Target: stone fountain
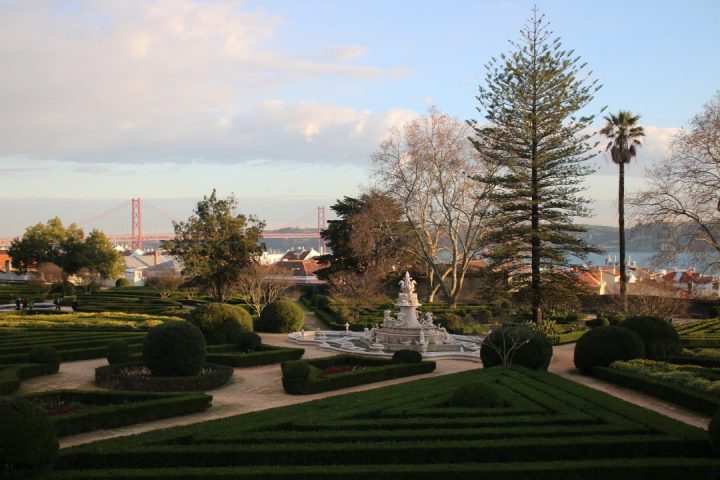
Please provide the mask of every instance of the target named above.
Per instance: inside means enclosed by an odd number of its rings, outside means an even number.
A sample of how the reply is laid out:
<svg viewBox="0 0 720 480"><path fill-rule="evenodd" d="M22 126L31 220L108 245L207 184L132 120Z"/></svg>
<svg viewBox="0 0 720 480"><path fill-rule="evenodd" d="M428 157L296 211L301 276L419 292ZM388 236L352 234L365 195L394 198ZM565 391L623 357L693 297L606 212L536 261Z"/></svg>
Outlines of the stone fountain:
<svg viewBox="0 0 720 480"><path fill-rule="evenodd" d="M366 332L364 339L370 343L369 348L378 349L377 344L382 345L384 350L393 351L407 349L423 352L442 351L452 351L457 349L458 343L445 329L434 324L432 316L430 312L419 318L417 309L420 305L415 288L416 283L410 276L407 271L400 283L400 291L396 305L400 310L396 318L392 317L390 310L384 311L384 319L381 325Z"/></svg>
<svg viewBox="0 0 720 480"><path fill-rule="evenodd" d="M290 341L301 344L319 344L320 348L348 353L377 356L390 356L396 351L406 349L417 351L429 358L457 358L479 361L479 349L482 338L451 335L445 328L434 324L432 313L420 314L417 310L420 306L415 289L416 284L407 271L400 283L400 291L396 305L399 309L397 316L393 318L391 310L385 310L383 323L371 329L366 328L363 332L337 331L294 332L287 337Z"/></svg>

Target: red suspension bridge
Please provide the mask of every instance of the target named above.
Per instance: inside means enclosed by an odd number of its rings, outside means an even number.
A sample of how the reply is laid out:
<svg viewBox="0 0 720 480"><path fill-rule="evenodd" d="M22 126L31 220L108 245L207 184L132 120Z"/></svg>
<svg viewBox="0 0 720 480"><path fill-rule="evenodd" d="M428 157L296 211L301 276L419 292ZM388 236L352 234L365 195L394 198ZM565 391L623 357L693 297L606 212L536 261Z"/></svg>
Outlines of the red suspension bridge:
<svg viewBox="0 0 720 480"><path fill-rule="evenodd" d="M97 229L105 233L111 242L121 244L129 244L132 250L138 249L142 250L144 241L159 241L170 240L174 238L172 223L182 221L173 215L139 198L134 198L122 204L84 220L77 222L79 226L89 230ZM325 206L318 206L317 211L317 226L304 228L303 230L315 229L309 232L288 232L284 230L264 230L262 239L317 239L317 250L322 253L326 253L326 245L319 232L326 228ZM0 237L0 247L7 247L16 237Z"/></svg>

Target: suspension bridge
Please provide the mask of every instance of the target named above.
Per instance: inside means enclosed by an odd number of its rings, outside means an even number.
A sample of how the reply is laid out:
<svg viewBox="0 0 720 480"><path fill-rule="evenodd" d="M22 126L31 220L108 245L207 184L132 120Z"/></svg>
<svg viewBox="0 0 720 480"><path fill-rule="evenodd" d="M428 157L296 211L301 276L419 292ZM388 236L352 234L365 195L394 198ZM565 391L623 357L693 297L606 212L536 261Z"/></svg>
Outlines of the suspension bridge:
<svg viewBox="0 0 720 480"><path fill-rule="evenodd" d="M143 242L170 240L174 238L173 222L178 223L180 219L158 207L140 198L133 198L117 206L86 219L76 222L78 226L88 230L96 229L102 231L111 242L118 244L129 244L132 250L143 249ZM320 235L320 231L326 228L325 206L318 206L317 211L317 227L307 227L301 229L306 230L314 229L309 232L288 232L284 229L276 230L264 230L262 239L316 239L318 252L326 253L326 244ZM0 237L0 247L8 247L16 237Z"/></svg>

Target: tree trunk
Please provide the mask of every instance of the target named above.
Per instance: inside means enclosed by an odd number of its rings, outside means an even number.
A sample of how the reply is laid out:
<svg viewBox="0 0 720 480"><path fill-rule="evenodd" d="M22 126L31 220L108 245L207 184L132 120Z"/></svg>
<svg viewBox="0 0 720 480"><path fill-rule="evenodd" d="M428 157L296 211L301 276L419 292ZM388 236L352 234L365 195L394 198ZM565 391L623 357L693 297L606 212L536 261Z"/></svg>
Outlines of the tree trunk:
<svg viewBox="0 0 720 480"><path fill-rule="evenodd" d="M620 294L623 312L627 311L627 295L626 286L627 282L626 267L625 236L624 205L624 164L621 160L619 163L619 177L618 200L619 241L620 271Z"/></svg>

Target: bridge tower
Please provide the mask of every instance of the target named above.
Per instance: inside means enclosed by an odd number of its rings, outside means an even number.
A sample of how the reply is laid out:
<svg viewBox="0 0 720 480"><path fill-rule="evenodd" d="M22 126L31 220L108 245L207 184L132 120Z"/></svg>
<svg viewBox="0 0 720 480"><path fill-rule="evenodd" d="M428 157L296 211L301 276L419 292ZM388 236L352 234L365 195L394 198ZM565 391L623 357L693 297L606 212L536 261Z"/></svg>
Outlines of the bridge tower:
<svg viewBox="0 0 720 480"><path fill-rule="evenodd" d="M132 230L131 250L142 250L143 246L142 241L143 241L142 228L142 207L140 198L131 198L132 206L131 220Z"/></svg>
<svg viewBox="0 0 720 480"><path fill-rule="evenodd" d="M317 230L318 238L317 240L318 250L322 255L326 255L326 244L325 240L320 235L322 230L326 229L326 215L324 206L318 206L317 209Z"/></svg>

